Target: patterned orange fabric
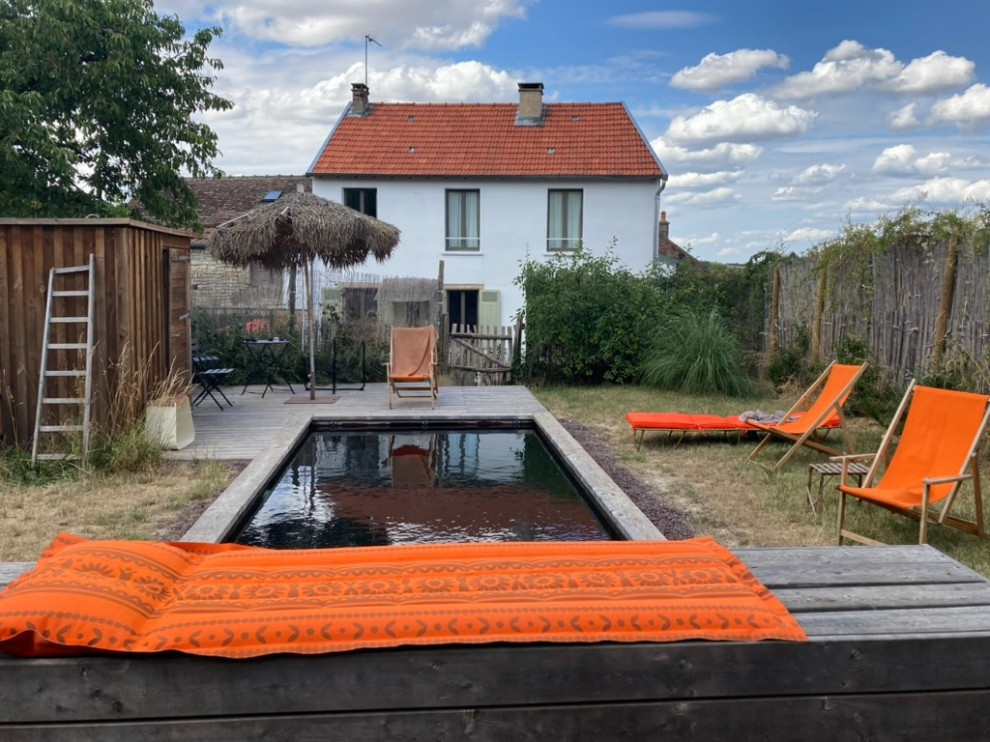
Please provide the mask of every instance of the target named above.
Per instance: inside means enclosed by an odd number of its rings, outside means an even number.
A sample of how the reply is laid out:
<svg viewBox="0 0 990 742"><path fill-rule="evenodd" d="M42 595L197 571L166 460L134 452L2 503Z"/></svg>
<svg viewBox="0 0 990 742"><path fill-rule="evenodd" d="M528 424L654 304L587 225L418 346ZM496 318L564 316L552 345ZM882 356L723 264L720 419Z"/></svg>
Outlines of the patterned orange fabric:
<svg viewBox="0 0 990 742"><path fill-rule="evenodd" d="M455 643L719 640L807 639L802 629L781 603L730 552L709 537L677 542L595 542L479 543L280 551L232 545L84 540L64 533L51 544L36 567L0 592L0 651L15 655L40 656L89 652L155 652L173 650L202 655L247 657L280 652L321 653L365 648Z"/></svg>
<svg viewBox="0 0 990 742"><path fill-rule="evenodd" d="M974 442L982 429L984 416L990 397L985 395L919 386L914 389L914 394L897 447L891 460L882 477L875 487L866 488L843 486L839 488L848 494L905 509L922 505L923 499L923 479L959 476L965 471ZM951 494L953 483L931 486L930 503L935 504Z"/></svg>

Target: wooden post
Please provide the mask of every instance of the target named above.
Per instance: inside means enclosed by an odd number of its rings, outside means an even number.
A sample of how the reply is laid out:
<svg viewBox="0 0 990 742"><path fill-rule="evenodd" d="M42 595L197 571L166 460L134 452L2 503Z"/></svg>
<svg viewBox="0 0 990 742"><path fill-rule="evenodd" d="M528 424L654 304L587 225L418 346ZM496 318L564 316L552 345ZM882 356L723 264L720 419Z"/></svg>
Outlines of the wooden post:
<svg viewBox="0 0 990 742"><path fill-rule="evenodd" d="M825 299L825 293L827 280L824 265L820 265L816 291L816 296L815 313L812 324L811 347L811 363L814 365L821 362L822 328Z"/></svg>
<svg viewBox="0 0 990 742"><path fill-rule="evenodd" d="M777 326L779 310L780 282L780 265L775 265L773 270L772 279L770 315L767 328L768 338L768 352L771 359L777 355Z"/></svg>
<svg viewBox="0 0 990 742"><path fill-rule="evenodd" d="M941 362L944 352L948 327L954 295L956 270L958 261L959 239L953 235L949 240L938 315L933 344L932 366L936 366Z"/></svg>

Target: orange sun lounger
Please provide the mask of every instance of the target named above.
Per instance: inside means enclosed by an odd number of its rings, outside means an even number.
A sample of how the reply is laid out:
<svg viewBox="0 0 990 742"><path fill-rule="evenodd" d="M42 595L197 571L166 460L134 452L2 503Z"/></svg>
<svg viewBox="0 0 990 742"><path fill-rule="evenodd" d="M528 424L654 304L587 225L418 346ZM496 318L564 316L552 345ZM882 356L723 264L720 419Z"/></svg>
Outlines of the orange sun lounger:
<svg viewBox="0 0 990 742"><path fill-rule="evenodd" d="M311 654L403 646L508 642L665 642L697 639L735 641L774 639L807 641L804 631L783 605L736 556L709 537L678 541L472 543L326 549L278 550L223 544L89 541L64 533L53 542L36 566L0 592L0 652L22 656L169 651L236 658L282 653Z"/></svg>
<svg viewBox="0 0 990 742"><path fill-rule="evenodd" d="M990 398L986 395L917 386L912 381L876 454L862 454L837 458L843 462L837 535L841 546L844 538L872 545L879 542L852 531L845 526L847 496L867 502L919 522L919 544L926 543L928 519L986 539L977 451L977 447L990 418ZM974 521L953 516L950 512L962 484L972 479L975 509ZM849 486L848 461L869 459L873 462L862 486ZM903 417L903 429L891 457L889 453L897 429ZM881 464L889 458L881 477L877 480ZM930 509L941 502L940 511Z"/></svg>
<svg viewBox="0 0 990 742"><path fill-rule="evenodd" d="M725 417L712 415L673 413L646 413L630 412L625 416L631 426L637 451L639 449L646 431L666 431L671 436L679 431L678 446L688 432L703 435L714 433L737 433L741 435L751 432L757 432L763 428L742 420L738 415ZM840 426L840 419L836 416L824 422L818 427L825 430ZM795 416L800 418L800 412Z"/></svg>

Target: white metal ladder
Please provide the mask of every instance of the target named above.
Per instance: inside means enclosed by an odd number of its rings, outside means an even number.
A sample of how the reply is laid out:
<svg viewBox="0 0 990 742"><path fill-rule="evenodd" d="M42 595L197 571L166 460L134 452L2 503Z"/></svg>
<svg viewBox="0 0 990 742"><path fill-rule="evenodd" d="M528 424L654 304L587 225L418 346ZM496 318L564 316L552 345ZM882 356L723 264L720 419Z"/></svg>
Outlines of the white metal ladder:
<svg viewBox="0 0 990 742"><path fill-rule="evenodd" d="M79 267L52 268L49 277L44 335L42 347L38 396L32 451L32 467L40 460L62 460L76 457L68 453L38 453L41 435L82 432L81 458L84 462L88 454L91 409L96 265L95 256L91 255L88 265ZM84 378L84 391L82 397L46 397L47 380L54 377ZM43 424L44 412L48 406L80 405L82 413L81 424ZM49 369L49 350L78 351L85 351L85 368ZM56 325L85 326L86 334L85 342L51 342L52 327ZM72 297L85 297L87 301L87 316L71 316L56 310L56 306L66 304L57 300ZM86 275L86 289L58 289L59 278L80 274Z"/></svg>

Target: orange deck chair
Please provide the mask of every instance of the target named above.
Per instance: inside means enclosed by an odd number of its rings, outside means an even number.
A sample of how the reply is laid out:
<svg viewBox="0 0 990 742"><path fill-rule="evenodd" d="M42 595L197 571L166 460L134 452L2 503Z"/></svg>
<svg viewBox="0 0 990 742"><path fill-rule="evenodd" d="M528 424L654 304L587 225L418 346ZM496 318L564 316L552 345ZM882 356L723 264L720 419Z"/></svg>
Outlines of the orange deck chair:
<svg viewBox="0 0 990 742"><path fill-rule="evenodd" d="M779 470L803 445L833 456L844 453L821 442L819 431L829 420L838 417L846 446L846 453L853 448L844 416L843 407L850 393L868 365L844 365L833 362L785 415L782 422L773 426L750 422L752 426L767 433L765 437L748 457L751 461L775 438L786 440L793 444L773 467L774 471ZM803 413L797 420L788 420L799 412ZM820 387L820 391L812 403L812 397Z"/></svg>
<svg viewBox="0 0 990 742"><path fill-rule="evenodd" d="M389 408L392 408L393 397L429 400L435 410L438 389L436 368L437 364L437 332L432 326L414 328L392 328L389 361L387 365Z"/></svg>
<svg viewBox="0 0 990 742"><path fill-rule="evenodd" d="M919 544L926 543L928 519L986 539L976 448L990 417L990 396L918 386L912 381L876 454L864 454L837 458L843 462L838 519L838 538L840 546L845 538L862 543L875 545L881 543L844 528L846 497L851 496L919 521ZM974 522L951 516L949 512L963 482L972 478L976 510ZM862 487L849 486L848 461L873 458L873 462ZM899 441L881 479L874 485L881 463L886 459L897 427L906 410L907 415ZM944 501L940 511L931 510L930 506Z"/></svg>

